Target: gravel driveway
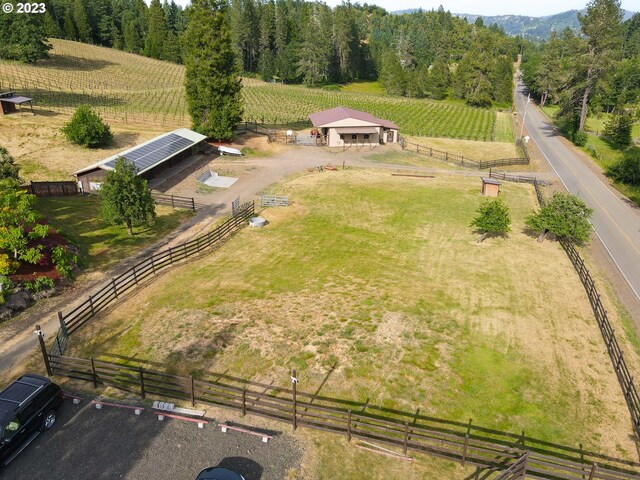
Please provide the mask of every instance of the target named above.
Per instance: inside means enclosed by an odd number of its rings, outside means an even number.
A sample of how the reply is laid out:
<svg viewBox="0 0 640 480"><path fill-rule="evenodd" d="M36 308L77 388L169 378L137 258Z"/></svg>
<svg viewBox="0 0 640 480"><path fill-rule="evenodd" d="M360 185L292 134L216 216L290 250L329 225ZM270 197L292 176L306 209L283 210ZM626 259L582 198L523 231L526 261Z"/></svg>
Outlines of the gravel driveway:
<svg viewBox="0 0 640 480"><path fill-rule="evenodd" d="M299 467L301 451L292 437L276 432L273 439L264 444L259 437L238 432L222 433L213 420L201 430L194 423L170 419L159 421L150 408L137 417L131 410L108 407L98 410L86 400L75 406L67 399L58 413L58 421L52 430L43 433L4 469L0 469L0 478L15 480L29 479L82 480L92 479L193 480L202 469L220 464L241 474L248 480L281 480L286 478L288 469Z"/></svg>

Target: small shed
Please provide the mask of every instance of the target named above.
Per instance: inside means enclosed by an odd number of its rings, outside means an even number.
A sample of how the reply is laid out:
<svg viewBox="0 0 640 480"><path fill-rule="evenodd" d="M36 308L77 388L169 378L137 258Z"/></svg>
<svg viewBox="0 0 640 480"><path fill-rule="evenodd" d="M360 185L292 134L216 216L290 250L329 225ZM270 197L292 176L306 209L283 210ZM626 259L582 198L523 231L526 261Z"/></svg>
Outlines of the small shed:
<svg viewBox="0 0 640 480"><path fill-rule="evenodd" d="M500 192L500 188L501 182L498 181L492 178L488 178L482 177L482 195L489 197L498 197Z"/></svg>
<svg viewBox="0 0 640 480"><path fill-rule="evenodd" d="M0 93L0 113L3 115L7 115L18 111L17 106L20 106L19 111L22 112L22 105L28 103L31 109L31 113L35 115L32 104L33 99L31 98L18 95L13 90L12 91Z"/></svg>

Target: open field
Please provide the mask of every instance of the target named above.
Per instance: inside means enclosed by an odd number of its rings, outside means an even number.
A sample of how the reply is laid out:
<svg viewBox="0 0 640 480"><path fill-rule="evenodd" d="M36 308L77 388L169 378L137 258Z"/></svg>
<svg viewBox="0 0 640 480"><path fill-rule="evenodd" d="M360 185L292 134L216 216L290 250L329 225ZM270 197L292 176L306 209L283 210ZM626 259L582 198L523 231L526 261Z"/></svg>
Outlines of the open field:
<svg viewBox="0 0 640 480"><path fill-rule="evenodd" d="M69 112L82 102L96 107L105 118L128 123L141 123L161 125L186 125L190 122L186 111L183 84L184 70L181 66L103 47L56 39L52 39L53 49L48 60L44 60L33 66L6 61L0 63L0 90L13 89L36 99L37 105ZM303 119L312 112L340 105L366 111L376 116L392 120L400 126L402 133L425 136L458 138L474 140L491 140L496 126L495 137L500 140L511 133L502 132L502 121L496 125L496 111L472 108L461 102L403 98L368 93L374 86L354 91L359 84L337 91L267 83L253 79L244 79L245 118L268 123L278 123Z"/></svg>
<svg viewBox="0 0 640 480"><path fill-rule="evenodd" d="M101 352L158 362L181 374L218 371L280 385L288 385L290 368L298 368L301 389L387 407L429 415L511 431L559 443L570 444L629 458L634 450L627 411L583 289L561 247L553 242L539 243L523 232L525 214L537 205L531 186L503 184L502 196L511 208L513 221L511 237L476 243L478 236L468 226L481 199L478 178L445 177L426 180L392 177L387 173L351 170L302 175L281 186L282 193L289 194L295 203L287 209L267 209L263 214L271 223L263 230L244 230L214 254L173 270L105 317L94 319L74 335L69 356L99 356Z"/></svg>
<svg viewBox="0 0 640 480"><path fill-rule="evenodd" d="M51 197L38 199L37 208L47 219L54 226L79 247L83 258L84 266L90 270L97 269L105 269L145 247L161 239L169 232L173 230L182 222L191 216L192 212L185 210L173 210L170 206L156 205L157 218L153 226L134 227L134 236L128 236L126 226L115 226L109 225L99 219L100 200L98 196L93 195L86 197L75 196L71 197Z"/></svg>

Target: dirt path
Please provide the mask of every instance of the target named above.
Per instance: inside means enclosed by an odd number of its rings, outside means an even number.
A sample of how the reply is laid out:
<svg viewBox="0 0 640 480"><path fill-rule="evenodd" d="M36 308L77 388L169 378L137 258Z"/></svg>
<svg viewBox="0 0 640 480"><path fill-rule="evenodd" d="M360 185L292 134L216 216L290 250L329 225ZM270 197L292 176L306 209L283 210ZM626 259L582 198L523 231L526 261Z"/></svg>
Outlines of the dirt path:
<svg viewBox="0 0 640 480"><path fill-rule="evenodd" d="M68 311L84 301L90 293L99 289L105 280L121 274L145 257L189 240L210 230L213 223L221 217L230 213L231 202L239 195L241 203L257 199L255 195L290 175L321 165L333 164L341 168L344 160L346 167L362 167L450 175L481 176L481 171L440 169L379 163L366 159L372 152L345 152L305 147L282 148L276 155L264 158L243 157L239 159L231 157L218 157L206 162L195 162L186 173L178 178L178 183L172 185L169 180L161 189L167 193L185 194L179 185L188 180L194 171L212 164L216 169L238 171L240 179L229 189L217 190L207 195L200 195L197 200L204 205L196 215L162 240L121 262L116 266L103 273L82 274L73 284L55 297L42 300L32 307L8 321L0 324L0 376L7 375L20 368L24 360L37 345L37 339L33 332L36 324L40 324L47 338L55 335L59 326L57 312L61 310Z"/></svg>

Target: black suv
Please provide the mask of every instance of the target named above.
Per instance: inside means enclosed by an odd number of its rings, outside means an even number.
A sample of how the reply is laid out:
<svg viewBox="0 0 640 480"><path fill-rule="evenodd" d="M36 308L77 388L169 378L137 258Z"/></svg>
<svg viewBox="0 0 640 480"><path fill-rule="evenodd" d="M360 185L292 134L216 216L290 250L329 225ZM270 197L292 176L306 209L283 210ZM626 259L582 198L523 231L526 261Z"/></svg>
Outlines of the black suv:
<svg viewBox="0 0 640 480"><path fill-rule="evenodd" d="M8 464L13 459L42 431L50 429L56 421L56 409L63 403L64 396L61 388L44 377L29 374L21 377L0 392L0 466Z"/></svg>

